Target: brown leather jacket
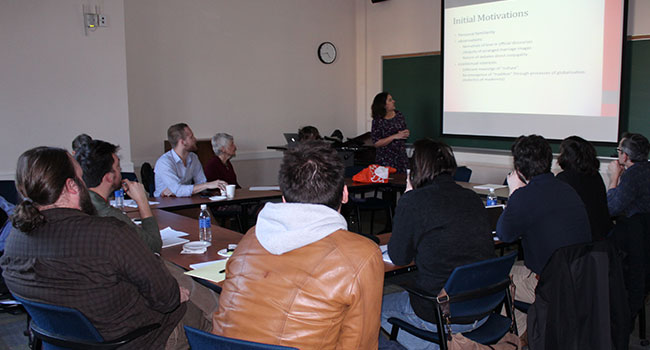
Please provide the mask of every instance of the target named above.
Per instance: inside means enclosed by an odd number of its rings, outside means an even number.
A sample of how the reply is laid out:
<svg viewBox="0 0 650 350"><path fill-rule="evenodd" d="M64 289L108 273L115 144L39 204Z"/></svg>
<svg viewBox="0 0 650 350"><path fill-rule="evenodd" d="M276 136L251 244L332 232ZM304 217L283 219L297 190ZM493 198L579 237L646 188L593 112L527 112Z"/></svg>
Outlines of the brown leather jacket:
<svg viewBox="0 0 650 350"><path fill-rule="evenodd" d="M213 317L213 333L224 336L271 344L296 347L302 350L341 349L377 349L379 332L384 270L381 254L377 246L368 239L348 231L339 230L320 240L281 255L272 255L259 244L253 227L241 241L226 267L226 276L219 302L219 308Z"/></svg>

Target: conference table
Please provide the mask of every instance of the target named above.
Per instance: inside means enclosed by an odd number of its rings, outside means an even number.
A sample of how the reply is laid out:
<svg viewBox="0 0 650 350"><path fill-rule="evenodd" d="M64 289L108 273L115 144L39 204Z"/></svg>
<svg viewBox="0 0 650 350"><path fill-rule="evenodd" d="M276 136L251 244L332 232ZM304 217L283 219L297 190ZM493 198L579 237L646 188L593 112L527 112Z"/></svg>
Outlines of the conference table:
<svg viewBox="0 0 650 350"><path fill-rule="evenodd" d="M194 208L199 207L202 203L211 206L230 205L237 204L241 205L253 202L257 203L264 200L272 200L282 198L282 193L278 190L267 190L255 191L245 188L235 189L235 196L231 199L211 200L210 197L219 195L218 191L209 191L209 195L204 195L196 194L189 197L159 197L151 198L152 201L158 202L158 204L152 205L152 209L162 209L172 211L181 209Z"/></svg>
<svg viewBox="0 0 650 350"><path fill-rule="evenodd" d="M234 198L217 201L210 200L208 196L194 195L190 197L159 197L150 199L158 203L151 206L153 213L157 220L160 230L170 226L175 230L189 233L184 238L194 241L198 240L198 220L172 212L178 210L198 207L202 204L213 206L236 204L244 205L259 202L263 200L272 200L281 198L281 192L276 190L252 191L248 189L237 189ZM204 254L180 254L183 245L174 246L162 249L161 257L187 270L194 264L222 259L224 258L216 253L230 244L236 244L242 239L242 234L213 224L212 229L212 245ZM347 186L357 190L371 190L380 187L389 187L397 190L404 191L406 184L406 174L392 174L387 184L365 183L356 182L349 178L344 179ZM400 266L384 261L384 268L387 276L415 270L415 264ZM488 191L474 188L475 183L456 182L461 186L470 189L483 196L487 196ZM500 201L508 198L508 188L502 188L495 191ZM387 244L390 239L391 233L377 235L381 245ZM137 208L128 207L124 209L131 218L138 218ZM495 247L501 246L501 242L495 240Z"/></svg>
<svg viewBox="0 0 650 350"><path fill-rule="evenodd" d="M208 248L206 252L202 254L180 254L183 248L182 244L162 249L160 254L162 258L175 264L187 270L191 270L190 265L198 263L224 259L225 258L217 254L219 250L225 248L230 244L236 244L242 239L243 235L237 232L215 225L212 225L212 246ZM194 241L198 241L198 220L187 217L160 209L154 209L152 211L157 220L160 230L169 227L175 230L184 232L190 235L182 237ZM384 261L384 268L387 275L395 274L410 271L415 268L414 264L403 266L395 265ZM381 244L387 244L390 238L390 233L378 235ZM131 212L128 217L134 218L138 217L137 213Z"/></svg>
<svg viewBox="0 0 650 350"><path fill-rule="evenodd" d="M373 183L359 182L355 181L351 178L346 178L345 183L350 190L354 190L355 192L362 191L370 191L376 189L391 189L402 193L406 187L406 174L396 174L390 174L387 183ZM478 183L456 181L456 183L462 187L472 190L482 197L487 197L489 190L475 188L475 186L480 186L486 184ZM509 190L507 186L494 189L497 196L497 199L503 202L507 201L509 194Z"/></svg>

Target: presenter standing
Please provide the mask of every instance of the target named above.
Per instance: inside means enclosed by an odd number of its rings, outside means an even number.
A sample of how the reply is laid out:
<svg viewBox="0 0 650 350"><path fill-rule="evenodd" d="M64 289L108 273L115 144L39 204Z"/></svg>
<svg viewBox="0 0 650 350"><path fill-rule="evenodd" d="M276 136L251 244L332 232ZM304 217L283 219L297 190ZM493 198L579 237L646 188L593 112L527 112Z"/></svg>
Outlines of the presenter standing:
<svg viewBox="0 0 650 350"><path fill-rule="evenodd" d="M375 96L371 107L372 117L373 119L371 132L372 140L376 149L376 163L380 165L390 166L396 168L398 173L405 173L408 166L405 144L409 134L404 117L399 111L395 110L395 101L388 92L381 92Z"/></svg>

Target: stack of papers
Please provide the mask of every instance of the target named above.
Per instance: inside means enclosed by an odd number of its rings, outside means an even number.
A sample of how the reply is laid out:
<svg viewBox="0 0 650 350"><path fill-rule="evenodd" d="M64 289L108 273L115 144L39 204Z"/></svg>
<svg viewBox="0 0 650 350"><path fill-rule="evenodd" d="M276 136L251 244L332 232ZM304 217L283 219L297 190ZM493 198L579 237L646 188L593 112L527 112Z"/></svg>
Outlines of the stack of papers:
<svg viewBox="0 0 650 350"><path fill-rule="evenodd" d="M166 228L160 231L162 242L163 243L162 248L165 248L185 243L190 241L181 237L189 235L189 234L184 232L175 230L170 227L166 227Z"/></svg>
<svg viewBox="0 0 650 350"><path fill-rule="evenodd" d="M124 202L124 207L128 207L137 208L138 206L136 202L132 199L125 199ZM149 205L152 205L159 204L159 202L151 201L149 201ZM110 203L111 206L115 207L115 200L111 200Z"/></svg>
<svg viewBox="0 0 650 350"><path fill-rule="evenodd" d="M190 265L190 267L196 269L189 271L185 272L186 275L197 277L217 283L225 280L225 269L227 259L213 261Z"/></svg>

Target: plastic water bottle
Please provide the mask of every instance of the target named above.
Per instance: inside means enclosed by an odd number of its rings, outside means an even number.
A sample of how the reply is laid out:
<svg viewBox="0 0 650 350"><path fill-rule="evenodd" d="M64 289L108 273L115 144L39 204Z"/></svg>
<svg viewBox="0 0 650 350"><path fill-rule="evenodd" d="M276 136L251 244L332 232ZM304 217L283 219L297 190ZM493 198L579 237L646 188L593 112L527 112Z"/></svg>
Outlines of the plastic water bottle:
<svg viewBox="0 0 650 350"><path fill-rule="evenodd" d="M201 210L199 216L199 240L204 242L211 243L212 238L211 227L211 217L206 204L202 204L200 207Z"/></svg>
<svg viewBox="0 0 650 350"><path fill-rule="evenodd" d="M487 201L486 205L488 206L492 206L497 205L497 197L493 188L489 188L489 192L487 196Z"/></svg>
<svg viewBox="0 0 650 350"><path fill-rule="evenodd" d="M121 210L125 209L124 208L124 195L123 188L122 190L121 188L115 191L114 190L115 203L115 207Z"/></svg>

